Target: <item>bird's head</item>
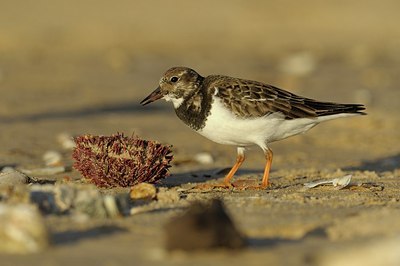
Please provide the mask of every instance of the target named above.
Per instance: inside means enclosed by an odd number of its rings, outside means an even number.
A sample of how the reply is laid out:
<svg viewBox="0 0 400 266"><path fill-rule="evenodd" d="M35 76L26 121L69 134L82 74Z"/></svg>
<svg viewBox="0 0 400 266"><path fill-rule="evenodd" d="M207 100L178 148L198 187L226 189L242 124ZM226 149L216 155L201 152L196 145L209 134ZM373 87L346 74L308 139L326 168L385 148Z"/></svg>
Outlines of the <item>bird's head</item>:
<svg viewBox="0 0 400 266"><path fill-rule="evenodd" d="M175 108L179 107L183 100L190 95L199 88L203 79L197 72L192 69L185 67L173 67L166 71L162 78L160 79L158 88L155 90L143 100L141 102L142 105L146 105L155 101L159 99L163 98L167 101L170 101L174 104Z"/></svg>

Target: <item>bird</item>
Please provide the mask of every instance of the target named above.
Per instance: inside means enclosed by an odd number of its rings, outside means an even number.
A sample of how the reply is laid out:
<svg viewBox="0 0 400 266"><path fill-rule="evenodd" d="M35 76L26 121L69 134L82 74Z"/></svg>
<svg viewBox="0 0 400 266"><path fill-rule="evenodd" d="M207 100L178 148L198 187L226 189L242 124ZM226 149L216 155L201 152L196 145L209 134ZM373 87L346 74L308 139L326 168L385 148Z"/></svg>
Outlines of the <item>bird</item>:
<svg viewBox="0 0 400 266"><path fill-rule="evenodd" d="M269 175L272 163L273 153L269 147L270 143L303 133L322 122L338 118L359 115L365 115L365 106L361 104L348 104L320 101L300 96L280 88L261 82L221 75L210 75L203 77L194 70L187 67L172 67L166 71L159 81L159 86L139 103L144 106L160 99L172 102L176 114L185 124L198 133L216 143L237 146L236 162L225 177L222 186L227 187L233 187L231 180L245 159L245 150L252 146L257 146L261 148L265 156L266 161L261 184L257 185L257 188L264 189L269 186Z"/></svg>

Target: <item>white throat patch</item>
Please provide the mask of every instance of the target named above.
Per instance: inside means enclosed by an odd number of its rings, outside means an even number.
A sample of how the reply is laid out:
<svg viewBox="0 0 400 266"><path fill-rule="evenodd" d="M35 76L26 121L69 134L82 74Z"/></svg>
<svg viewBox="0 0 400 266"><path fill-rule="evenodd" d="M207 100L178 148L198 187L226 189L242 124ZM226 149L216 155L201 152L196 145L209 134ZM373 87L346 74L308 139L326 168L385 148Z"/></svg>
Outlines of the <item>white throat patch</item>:
<svg viewBox="0 0 400 266"><path fill-rule="evenodd" d="M168 95L166 95L162 98L168 102L170 102L170 100L173 104L175 109L179 108L180 106L183 102L183 98L178 98L180 99L172 97L171 97Z"/></svg>

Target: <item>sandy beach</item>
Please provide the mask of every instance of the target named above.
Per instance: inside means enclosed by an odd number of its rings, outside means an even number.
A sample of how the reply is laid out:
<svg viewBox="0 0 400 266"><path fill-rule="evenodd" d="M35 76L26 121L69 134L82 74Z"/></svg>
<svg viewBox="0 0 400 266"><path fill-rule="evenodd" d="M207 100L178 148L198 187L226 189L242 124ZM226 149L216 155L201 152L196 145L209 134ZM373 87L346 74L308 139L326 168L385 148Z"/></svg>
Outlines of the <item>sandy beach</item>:
<svg viewBox="0 0 400 266"><path fill-rule="evenodd" d="M188 265L399 265L400 227L400 89L400 20L397 15L400 5L395 1L365 1L361 3L305 1L198 2L186 1L60 1L56 2L38 1L21 3L5 0L0 5L0 170L9 167L20 170L46 168L43 156L49 150L61 155L61 164L67 170L52 174L27 174L43 186L63 185L73 187L75 192L92 188L72 166L71 150L63 147L60 138L85 134L108 135L121 132L173 146L174 157L170 175L155 186L164 197L131 208L131 214L102 217L70 209L62 213L43 209L39 211L50 240L47 246L37 252L16 254L0 250L0 265ZM236 148L213 143L189 129L177 118L171 105L162 101L143 107L138 103L158 86L158 79L171 66L189 66L203 75L221 74L266 82L303 96L326 101L366 104L368 115L335 120L319 125L307 133L271 144L274 156L270 180L272 185L265 190L213 189L202 191L193 188L197 184L216 182L223 178L223 169L231 167L235 160ZM193 252L169 252L165 250L165 224L185 211L192 202L209 200L220 197L233 221L248 243L243 250L212 249ZM265 161L262 151L256 147L247 153L247 159L234 179L260 181ZM26 198L15 196L19 190L28 195L38 184L27 184L11 187L0 184L0 201L3 209L26 202ZM308 189L303 185L308 182L339 178L352 175L350 185L342 189L327 185ZM128 195L129 188L95 189L101 195Z"/></svg>

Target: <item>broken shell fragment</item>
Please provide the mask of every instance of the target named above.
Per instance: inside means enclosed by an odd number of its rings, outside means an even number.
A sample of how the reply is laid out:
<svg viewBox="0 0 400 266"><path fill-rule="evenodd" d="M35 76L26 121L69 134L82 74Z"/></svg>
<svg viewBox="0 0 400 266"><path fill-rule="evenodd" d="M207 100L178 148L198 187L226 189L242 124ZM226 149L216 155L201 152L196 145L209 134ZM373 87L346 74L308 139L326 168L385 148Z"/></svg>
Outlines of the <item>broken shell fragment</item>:
<svg viewBox="0 0 400 266"><path fill-rule="evenodd" d="M313 188L322 185L329 184L333 185L337 189L341 189L346 187L350 184L352 176L353 175L345 175L347 176L343 176L343 177L326 180L320 180L306 183L303 185L307 188Z"/></svg>

